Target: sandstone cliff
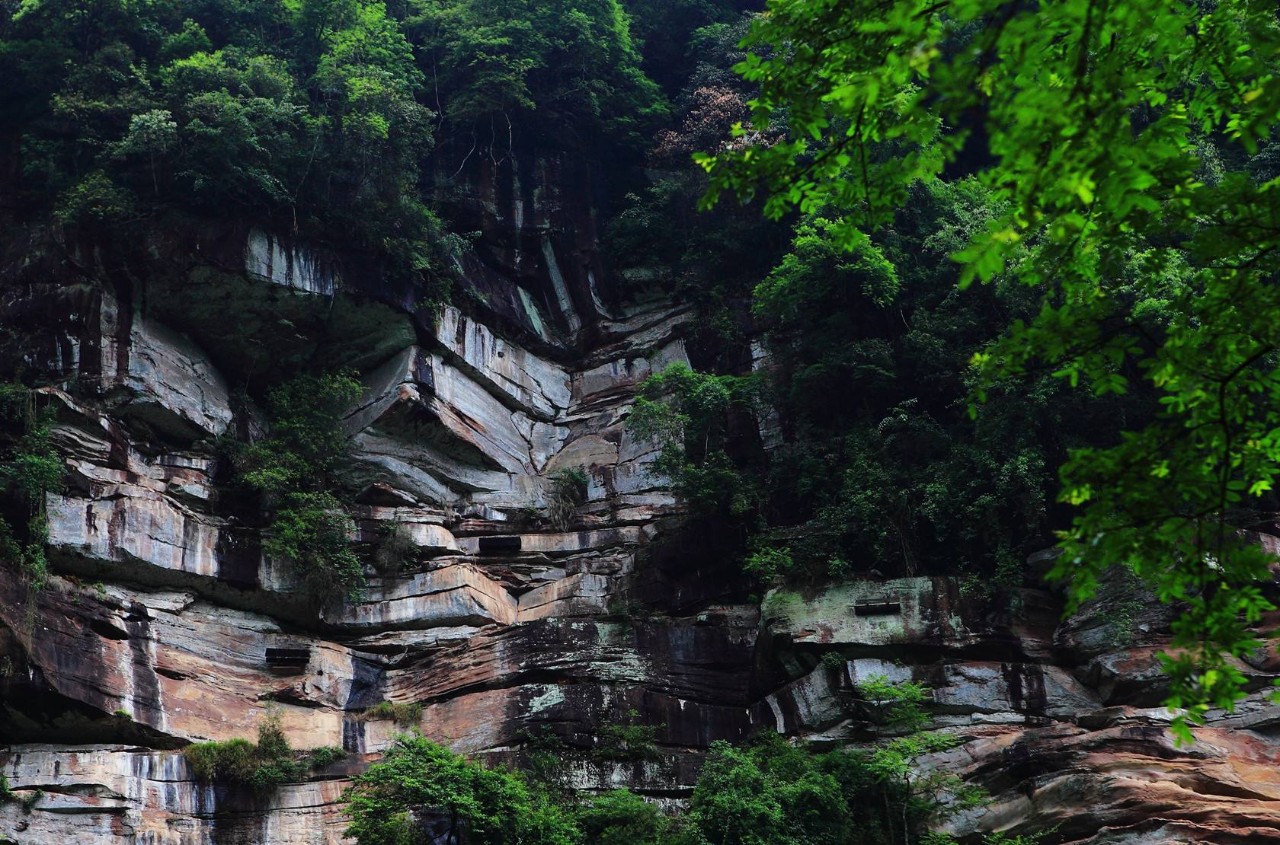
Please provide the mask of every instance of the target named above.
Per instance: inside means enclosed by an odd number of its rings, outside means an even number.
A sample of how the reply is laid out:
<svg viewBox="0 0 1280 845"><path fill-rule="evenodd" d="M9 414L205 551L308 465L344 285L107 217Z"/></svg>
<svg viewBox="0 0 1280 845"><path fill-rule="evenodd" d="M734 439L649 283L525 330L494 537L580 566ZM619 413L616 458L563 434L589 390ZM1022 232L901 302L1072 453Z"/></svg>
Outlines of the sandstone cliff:
<svg viewBox="0 0 1280 845"><path fill-rule="evenodd" d="M69 483L46 501L55 578L39 593L0 569L0 767L17 799L0 805L0 842L181 845L342 842L341 794L349 777L408 726L364 713L379 702L419 703L412 727L459 750L520 763L533 748L556 747L571 786L595 791L623 785L668 802L688 793L707 745L769 729L821 743L876 739L851 692L868 675L927 681L936 724L964 742L932 760L987 788L992 803L949 822L958 835L1054 829L1045 842L1280 842L1280 748L1272 740L1280 712L1258 693L1234 714L1216 713L1193 747L1177 748L1168 733L1156 654L1168 631L1165 610L1117 598L1063 623L1059 598L1034 584L995 604L969 597L954 578L872 580L808 593L777 590L757 601L724 554L728 539L688 526L681 505L649 469L657 453L624 426L639 380L686 355L688 310L664 301L622 305L607 287L596 245L590 167L547 157L479 169L458 187L452 215L482 234L458 259L460 307L433 308L383 281L374 264L260 230L191 226L128 246L40 233L8 250L0 309L5 351L40 373ZM289 568L265 556L252 518L219 484L217 437L261 431L263 415L242 388L306 365L357 369L365 391L344 420L354 449L343 479L356 494L357 547L369 552L395 535L412 561L397 574L373 577L363 600L318 613L298 594ZM270 708L296 748L342 746L348 758L269 797L197 783L179 749L189 742L249 736ZM633 721L654 728L654 748L639 756L606 746L600 727ZM587 493L566 521L550 519L557 472L582 469ZM1249 670L1259 690L1274 677L1274 660L1263 654Z"/></svg>

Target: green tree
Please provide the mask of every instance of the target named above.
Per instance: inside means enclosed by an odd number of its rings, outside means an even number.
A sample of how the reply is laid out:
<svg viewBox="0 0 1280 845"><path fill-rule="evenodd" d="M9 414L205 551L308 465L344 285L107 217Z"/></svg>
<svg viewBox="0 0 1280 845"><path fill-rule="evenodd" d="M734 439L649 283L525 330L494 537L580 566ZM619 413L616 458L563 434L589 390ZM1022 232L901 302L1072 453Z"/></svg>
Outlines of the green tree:
<svg viewBox="0 0 1280 845"><path fill-rule="evenodd" d="M784 127L781 140L703 158L715 195L727 191L750 196L763 184L771 215L797 208L836 219L834 233L848 246L892 219L914 183L937 179L946 167L976 171L1002 210L954 256L962 265L961 285L1010 277L1033 288L1040 302L1033 315L976 358L982 384L1040 367L1097 395L1122 394L1142 382L1159 394L1159 415L1108 445L1075 451L1062 467L1062 500L1078 508L1055 575L1070 580L1073 604L1086 600L1107 567L1126 566L1150 583L1162 600L1185 605L1174 626L1172 704L1186 706L1195 718L1211 706L1230 706L1241 693L1243 678L1230 659L1257 646L1249 625L1272 606L1259 589L1270 560L1238 531L1269 498L1280 464L1277 363L1280 251L1274 174L1264 164L1280 113L1280 34L1273 7L1241 0L1212 3L1084 0L957 0L884 4L860 0L773 0L749 40L774 52L748 57L739 70L761 88L750 116L753 128Z"/></svg>
<svg viewBox="0 0 1280 845"><path fill-rule="evenodd" d="M58 0L35 0L0 9L0 71L16 83L0 95L8 120L0 133L0 154L25 217L41 223L44 215L91 230L133 228L193 213L344 242L346 250L373 253L388 273L413 280L442 271L448 249L439 222L424 203L420 171L434 141L430 111L419 101L423 80L400 20L372 0L301 0L279 3L250 3L245 0L197 0L181 4L118 0L69 3Z"/></svg>
<svg viewBox="0 0 1280 845"><path fill-rule="evenodd" d="M0 561L18 566L31 589L39 591L48 579L48 566L45 547L48 539L46 516L46 494L60 490L65 472L63 461L52 443L52 410L41 406L39 395L20 384L0 383Z"/></svg>
<svg viewBox="0 0 1280 845"><path fill-rule="evenodd" d="M958 777L943 770L922 770L917 761L924 755L952 748L960 742L955 736L925 729L930 720L925 707L930 692L923 684L912 682L893 683L883 676L871 676L857 685L857 693L866 714L873 723L899 735L865 751L849 752L851 759L841 762L863 767L880 793L886 827L891 838L896 824L902 842L909 843L921 825L946 810L952 812L981 803L983 791L964 784Z"/></svg>
<svg viewBox="0 0 1280 845"><path fill-rule="evenodd" d="M577 808L574 815L584 841L593 845L662 845L670 841L673 823L658 807L626 789L619 789L589 798Z"/></svg>
<svg viewBox="0 0 1280 845"><path fill-rule="evenodd" d="M337 495L334 474L350 447L340 420L362 392L361 384L350 374L300 376L273 389L268 396L269 436L257 442L233 447L233 460L243 483L262 494L271 516L263 547L269 555L291 562L310 596L321 603L359 594L364 585L362 564L349 545L356 526Z"/></svg>
<svg viewBox="0 0 1280 845"><path fill-rule="evenodd" d="M756 381L751 377L723 376L697 372L682 363L672 365L646 379L641 386L641 394L631 412L627 425L639 436L651 438L661 446L661 452L652 469L656 473L670 479L674 490L705 510L726 512L741 516L757 504L760 493L738 469L726 452L728 414L734 409L750 409L754 399Z"/></svg>
<svg viewBox="0 0 1280 845"><path fill-rule="evenodd" d="M309 752L296 752L291 748L285 735L279 713L272 711L259 723L257 745L245 739L190 744L184 750L184 755L197 779L204 782L237 783L249 786L259 793L270 793L282 784L304 780L313 769L320 768L346 756L342 748L322 747Z"/></svg>
<svg viewBox="0 0 1280 845"><path fill-rule="evenodd" d="M175 150L170 162L175 187L183 190L189 204L201 208L217 208L229 205L262 211L292 202L305 164L305 153L315 142L317 126L308 118L305 95L282 60L266 55L249 55L233 49L199 52L172 62L159 71L161 90L176 124L176 137L166 148Z"/></svg>
<svg viewBox="0 0 1280 845"><path fill-rule="evenodd" d="M617 0L414 0L407 28L421 51L422 68L439 98L444 115L494 157L510 153L514 121L535 119L545 126L587 137L605 133L638 144L638 131L664 113L665 105L655 84L641 72L628 14Z"/></svg>
<svg viewBox="0 0 1280 845"><path fill-rule="evenodd" d="M772 734L753 746L738 750L724 743L715 743L691 797L689 819L711 845L823 845L847 841L852 819L838 779L817 769L807 751L787 746L784 739Z"/></svg>
<svg viewBox="0 0 1280 845"><path fill-rule="evenodd" d="M954 809L961 805L940 803L944 794L953 800L957 793L973 801L953 776L917 774L913 764L920 755L956 744L954 738L922 731L924 715L920 703L926 691L917 684L890 684L881 680L867 685L862 694L869 707L868 719L904 733L877 747L814 754L770 732L739 748L715 742L691 797L685 834L696 833L693 840L716 845L907 845L925 833L926 824L947 807Z"/></svg>
<svg viewBox="0 0 1280 845"><path fill-rule="evenodd" d="M347 796L347 814L352 823L345 833L361 845L409 845L431 841L422 826L431 816L446 820L449 828L476 845L572 845L580 836L572 819L543 796L532 792L521 775L509 770L485 767L419 736L399 736L382 760L357 777Z"/></svg>

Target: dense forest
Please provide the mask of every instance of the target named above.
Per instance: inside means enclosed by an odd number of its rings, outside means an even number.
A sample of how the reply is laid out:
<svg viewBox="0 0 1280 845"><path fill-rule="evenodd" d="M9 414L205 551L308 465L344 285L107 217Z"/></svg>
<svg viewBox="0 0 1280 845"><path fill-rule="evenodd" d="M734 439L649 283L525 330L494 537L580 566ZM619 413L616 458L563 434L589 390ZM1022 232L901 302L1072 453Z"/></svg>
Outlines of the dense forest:
<svg viewBox="0 0 1280 845"><path fill-rule="evenodd" d="M993 618L1007 613L1033 553L1061 544L1054 573L1077 605L1119 570L1180 607L1171 697L1192 718L1239 698L1245 680L1227 659L1258 647L1249 625L1275 606L1253 532L1275 531L1278 267L1280 39L1275 13L1246 2L867 2L754 0L0 0L0 214L7 264L51 230L65 245L116 244L126 273L129 246L225 223L274 231L347 257L399 289L416 312L493 310L456 283L477 233L460 213L455 176L477 157L498 166L555 147L598 171L604 268L618 304L665 298L690 306L689 359L649 376L627 420L629 431L662 446L655 466L737 570L745 595L868 579L947 574ZM714 749L684 816L670 818L626 791L575 800L548 774L486 769L409 735L351 793L352 835L363 845L408 842L409 807L448 808L480 843L912 843L939 814L981 801L943 778L916 780L910 761L946 741L923 730L920 686L865 687L863 707L898 738L873 750L804 753L773 737ZM234 387L268 411L271 435L225 437L223 481L265 522L270 553L299 565L318 605L361 591L363 562L347 548L349 494L335 473L345 447L336 419L361 393L353 375L314 360L300 379L260 372ZM24 364L24 328L0 326L2 553L36 582L44 576L42 495L61 483L44 416L26 391L50 380ZM270 785L300 764L268 725L257 743L195 745L206 778ZM643 759L645 727L620 725L615 745ZM566 500L587 481L562 475Z"/></svg>
<svg viewBox="0 0 1280 845"><path fill-rule="evenodd" d="M1067 518L1055 507L1055 471L1071 450L1139 425L1152 408L1140 398L1091 398L1045 373L992 389L975 417L970 359L1014 323L1034 316L1040 298L1012 280L959 292L952 255L1000 214L999 198L974 175L978 164L961 162L949 178L913 186L909 199L862 253L846 250L837 217L820 210L769 221L757 205L697 211L708 181L691 154L742 145L730 131L747 117L754 86L733 73L751 11L728 3L664 4L661 10L606 3L545 5L514 12L508 4L351 2L259 4L34 3L9 11L3 35L9 132L5 144L10 226L54 223L112 237L219 216L262 223L375 257L384 273L408 277L424 299L447 297L453 255L465 232L450 232L434 209L449 189L446 171L470 155L502 158L532 140L570 144L607 166L611 188L608 261L635 297L663 290L698 305L695 369L656 376L634 423L670 443L661 467L693 505L737 535L746 570L762 579L823 580L862 572L967 574L984 590L1017 581L1025 555L1046 546ZM767 454L747 430L765 407L773 410L779 444ZM771 363L752 369L752 343Z"/></svg>

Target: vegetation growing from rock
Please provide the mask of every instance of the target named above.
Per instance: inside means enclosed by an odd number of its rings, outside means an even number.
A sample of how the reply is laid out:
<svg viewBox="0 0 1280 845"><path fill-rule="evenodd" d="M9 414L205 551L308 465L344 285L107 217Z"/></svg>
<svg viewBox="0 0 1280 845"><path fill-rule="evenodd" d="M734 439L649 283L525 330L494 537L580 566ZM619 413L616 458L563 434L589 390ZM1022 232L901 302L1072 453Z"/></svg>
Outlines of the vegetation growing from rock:
<svg viewBox="0 0 1280 845"><path fill-rule="evenodd" d="M574 813L583 841L595 845L664 845L682 841L678 834L679 823L661 811L658 807L625 788L591 797L577 806Z"/></svg>
<svg viewBox="0 0 1280 845"><path fill-rule="evenodd" d="M600 761L640 761L657 759L658 755L656 744L657 726L644 724L638 711L631 709L619 720L610 720L599 727L596 737L596 743L592 751L593 758Z"/></svg>
<svg viewBox="0 0 1280 845"><path fill-rule="evenodd" d="M916 785L905 785L899 773L876 769L882 756L842 751L814 754L770 733L741 748L715 743L685 814L673 817L625 789L579 800L567 795L552 795L530 787L518 773L499 768L485 768L419 737L401 737L384 760L359 777L349 796L350 834L362 845L413 841L414 831L467 834L476 843L528 842L645 843L652 845L839 845L843 843L897 843L917 840L938 805Z"/></svg>
<svg viewBox="0 0 1280 845"><path fill-rule="evenodd" d="M47 535L45 505L46 494L61 488L64 471L63 461L51 441L52 411L40 404L40 399L34 392L19 384L2 384L0 388L0 495L8 506L0 510L0 560L17 566L33 592L41 589L49 576L45 549Z"/></svg>
<svg viewBox="0 0 1280 845"><path fill-rule="evenodd" d="M428 831L435 822L441 826L437 833L456 835L478 845L505 845L524 842L528 845L572 845L579 837L572 817L532 790L520 774L504 769L488 769L419 736L399 736L382 760L360 775L348 795L347 813L352 822L346 833L362 845L387 845L416 841L420 831Z"/></svg>
<svg viewBox="0 0 1280 845"><path fill-rule="evenodd" d="M980 418L968 417L969 361L996 337L1007 319L1032 317L1032 299L1017 285L998 285L957 294L947 255L984 227L992 212L990 192L973 180L920 188L887 231L860 244L858 255L845 253L833 233L834 221L816 217L799 223L789 251L753 285L735 294L752 302L752 317L762 332L769 360L749 376L673 368L648 379L629 423L638 436L654 436L664 449L656 469L702 509L735 515L752 537L741 553L748 572L768 582L780 576L809 582L858 577L872 570L888 574L972 574L1006 588L1019 585L1025 555L1049 543L1057 515L1051 501L1051 468L1072 447L1105 437L1116 416L1141 418L1140 396L1085 402L1043 374L1023 384L992 387ZM777 442L764 451L751 445L768 416L774 415Z"/></svg>
<svg viewBox="0 0 1280 845"><path fill-rule="evenodd" d="M423 712L423 704L416 702L398 702L382 701L365 710L361 715L365 719L389 719L400 725L408 727L417 724Z"/></svg>
<svg viewBox="0 0 1280 845"><path fill-rule="evenodd" d="M558 530L564 530L572 521L578 508L586 499L588 487L588 478L585 470L579 466L558 470L550 475L551 487L547 497L548 522Z"/></svg>
<svg viewBox="0 0 1280 845"><path fill-rule="evenodd" d="M696 833L693 841L739 845L829 845L836 843L873 843L877 845L928 841L940 844L950 840L928 832L928 824L944 812L953 812L980 799L971 791L954 792L958 784L942 775L913 779L910 764L914 758L955 740L917 731L870 750L840 750L814 754L773 734L765 734L742 748L717 742L697 783L683 824ZM900 702L908 699L908 690L886 686Z"/></svg>
<svg viewBox="0 0 1280 845"><path fill-rule="evenodd" d="M198 781L244 785L261 794L269 793L283 784L303 780L311 771L328 765L345 756L343 749L325 747L308 752L295 752L287 741L278 714L272 714L259 725L257 744L243 739L191 744L183 752Z"/></svg>
<svg viewBox="0 0 1280 845"><path fill-rule="evenodd" d="M392 576L399 573L407 565L413 561L418 549L411 532L401 524L382 528L381 536L374 553L373 564L379 573Z"/></svg>
<svg viewBox="0 0 1280 845"><path fill-rule="evenodd" d="M299 376L272 390L267 400L270 434L262 440L233 448L234 462L245 485L261 494L271 516L263 546L268 555L290 562L310 597L322 603L359 595L365 583L361 561L350 546L355 527L338 495L335 473L348 451L347 438L341 427L341 419L363 392L360 383L348 373L322 376Z"/></svg>
<svg viewBox="0 0 1280 845"><path fill-rule="evenodd" d="M184 5L97 0L88 3L41 0L0 11L0 66L15 83L4 95L3 109L22 120L26 133L18 191L36 209L46 209L62 222L116 230L159 217L197 213L216 217L232 214L325 239L336 237L391 255L400 272L422 272L438 259L429 249L440 227L418 193L420 160L432 145L430 110L417 99L424 81L399 22L382 3L359 0L262 4L211 1Z"/></svg>
<svg viewBox="0 0 1280 845"><path fill-rule="evenodd" d="M89 328L57 326L56 360L34 384L59 384L110 430L109 456L81 473L79 459L98 443L74 442L76 495L95 502L162 451L140 489L182 514L184 529L227 525L194 572L145 574L223 602L203 562L229 563L247 510L269 557L287 563L317 605L358 595L365 581L341 465L350 457L340 417L361 393L355 375L268 374L266 438L231 448L246 509L187 481L202 471L131 429L148 398L128 384L130 323L165 310L147 273L169 275L188 255L139 248L125 260L105 248L143 232L263 229L290 256L294 238L357 259L330 311L401 310L403 339L516 422L515 453L497 460L463 436L439 451L468 471L440 479L431 449L411 490L367 487L370 508L436 506L459 546L427 566L472 567L462 586L436 591L427 572L387 617L396 631L359 634L359 672L415 672L467 650L449 636L428 648L417 613L450 613L509 658L572 602L574 615L620 617L586 675L609 690L632 680L631 650L701 648L721 623L710 602L756 602L749 590L777 585L764 615L833 580L953 575L985 624L999 629L1029 552L1062 538L1076 606L1111 567L1140 576L1160 600L1177 602L1173 700L1199 715L1241 693L1241 657L1276 595L1268 559L1243 539L1245 528L1274 528L1278 461L1276 125L1280 99L1275 10L1240 0L1200 2L769 0L769 15L745 18L740 0L288 0L280 1L26 0L0 4L0 109L0 224L60 248L33 259ZM816 754L767 736L741 747L715 744L686 816L675 820L628 791L569 801L501 768L486 769L416 737L404 738L352 791L352 833L363 843L416 841L438 824L475 842L818 843L922 841L943 795L954 806L975 796L917 763L955 740L922 731L924 688L865 679L840 704L863 716L867 747ZM38 588L46 576L43 500L63 482L50 427L24 387L0 390L0 551ZM670 577L683 563L631 551L666 529L667 497L625 473L645 463L612 425L625 410L633 364L672 359L681 360L644 381L628 423L662 447L653 469L691 507L686 515L749 579L699 559L717 597ZM461 307L573 376L569 410L542 379L476 377L478 348L430 336L455 272ZM257 739L194 745L187 754L201 778L269 789L337 758L333 748L302 761L275 726ZM603 770L658 770L657 729L634 712L599 727L579 762ZM529 527L583 528L575 543L544 537L507 562L514 535L473 556L516 490ZM618 454L617 465L591 470L607 498L584 513L586 469L546 470L545 441L566 444L603 434L578 460ZM439 548L392 528L372 561L388 582ZM282 318L262 331L296 333L317 372L353 352L327 353L329 321L304 327ZM105 638L146 642L124 586L102 598L130 624L88 626ZM1113 606L1106 649L1127 648L1146 589ZM643 349L628 346L653 296L693 307L693 320L646 323ZM6 279L33 285L21 236L4 251ZM580 667L520 669L520 683L578 681ZM381 702L362 716L417 723L421 705ZM813 666L811 651L763 676L769 690ZM505 695L504 666L458 695ZM208 284L243 241L210 245ZM425 402L406 415L410 430L438 432ZM619 536L638 572L594 547ZM705 191L748 200L697 212ZM583 276L561 303L566 253ZM493 634L487 622L511 613L522 634ZM529 422L527 389L556 408ZM636 682L677 696L687 677ZM106 375L110 322L115 321L116 381ZM851 670L833 652L817 681ZM28 674L53 661L29 647ZM544 734L536 766L557 762ZM110 560L135 553L111 537ZM267 284L266 300L298 293Z"/></svg>
<svg viewBox="0 0 1280 845"><path fill-rule="evenodd" d="M954 746L955 737L926 730L928 689L920 683L893 683L875 676L857 686L865 722L884 730L888 738L870 746L817 753L768 731L739 747L714 742L684 814L670 815L631 792L622 789L583 799L562 788L549 789L571 751L562 743L545 735L530 738L529 744L548 759L537 763L549 783L533 786L520 774L500 767L486 768L416 735L399 737L383 761L373 765L348 794L351 835L362 845L408 842L420 834L471 836L471 842L583 842L592 845L633 842L655 845L836 845L860 843L948 842L948 838L927 833L927 825L945 814L976 805L983 796L946 773L917 770L919 757ZM637 724L634 710L621 723L601 726L599 745L590 754L598 762L651 760L655 729Z"/></svg>
<svg viewBox="0 0 1280 845"><path fill-rule="evenodd" d="M738 67L760 90L749 121L754 131L780 131L780 140L704 157L714 196L727 190L752 196L763 182L766 212L828 215L835 243L856 261L896 221L909 197L955 170L975 172L992 197L986 224L967 233L950 253L959 264L958 283L1019 284L1031 301L1031 316L1002 323L1000 337L974 356L979 401L1009 377L1039 372L1098 397L1123 396L1136 389L1156 397L1151 411L1126 425L1126 435L1078 447L1062 461L1060 501L1076 509L1055 575L1071 580L1074 604L1093 596L1101 573L1117 564L1134 569L1164 600L1185 603L1166 664L1175 681L1171 703L1187 707L1193 718L1241 696L1245 679L1231 659L1258 647L1249 626L1273 606L1258 585L1267 579L1269 556L1243 539L1239 530L1270 507L1278 453L1273 413L1276 398L1274 132L1280 120L1279 32L1272 9L1250 3L1066 2L1027 6L996 0L884 4L773 0L748 40L763 49Z"/></svg>
<svg viewBox="0 0 1280 845"><path fill-rule="evenodd" d="M405 27L419 49L422 64L430 68L433 84L443 93L439 108L457 130L471 134L473 151L498 158L512 155L512 122L530 118L559 132L570 126L579 133L609 135L612 143L636 143L637 134L662 115L666 107L656 85L641 72L627 12L620 0L566 0L556 3L480 0L450 0L414 5Z"/></svg>
<svg viewBox="0 0 1280 845"><path fill-rule="evenodd" d="M762 493L751 477L738 469L727 452L730 414L734 411L750 413L754 407L756 380L750 376L719 375L694 371L684 364L675 364L646 379L627 423L638 436L652 438L662 443L662 451L651 471L671 480L674 489L696 506L711 511L723 511L740 516L752 509Z"/></svg>

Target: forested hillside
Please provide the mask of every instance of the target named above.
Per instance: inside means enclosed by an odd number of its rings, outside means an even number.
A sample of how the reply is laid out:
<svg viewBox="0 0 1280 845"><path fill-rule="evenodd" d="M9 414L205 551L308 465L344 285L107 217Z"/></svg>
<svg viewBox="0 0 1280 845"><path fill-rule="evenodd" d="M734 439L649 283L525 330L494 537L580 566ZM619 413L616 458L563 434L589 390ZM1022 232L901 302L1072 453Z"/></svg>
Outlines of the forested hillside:
<svg viewBox="0 0 1280 845"><path fill-rule="evenodd" d="M1063 389L1048 373L996 389L972 419L970 359L1017 320L1033 316L1039 296L1011 282L960 292L952 255L1001 212L995 195L961 168L950 179L920 185L868 254L847 253L834 219L821 213L770 222L753 206L697 211L707 183L692 153L734 148L760 139L730 137L757 92L730 69L741 59L748 9L710 3L627 9L616 3L537 5L466 3L24 4L7 16L3 55L9 123L6 193L12 225L73 225L78 232L126 241L146 232L226 220L269 227L339 251L364 254L380 273L404 279L427 306L447 300L451 277L470 233L442 222L453 174L473 156L501 160L533 145L568 146L605 170L607 262L622 300L665 292L699 308L694 371L655 377L636 423L667 439L662 465L682 493L708 516L730 520L747 570L763 578L835 579L874 569L887 574L959 573L987 585L1017 582L1022 559L1052 539L1056 470L1069 450L1139 425L1151 407L1139 397L1106 402ZM774 445L743 431L763 408L772 408Z"/></svg>
<svg viewBox="0 0 1280 845"><path fill-rule="evenodd" d="M1274 9L1250 2L923 0L0 0L0 712L0 844L33 842L764 845L1274 841L1274 708L1277 521L1280 186L1280 27ZM1163 776L1189 793L1165 801L1148 791Z"/></svg>

